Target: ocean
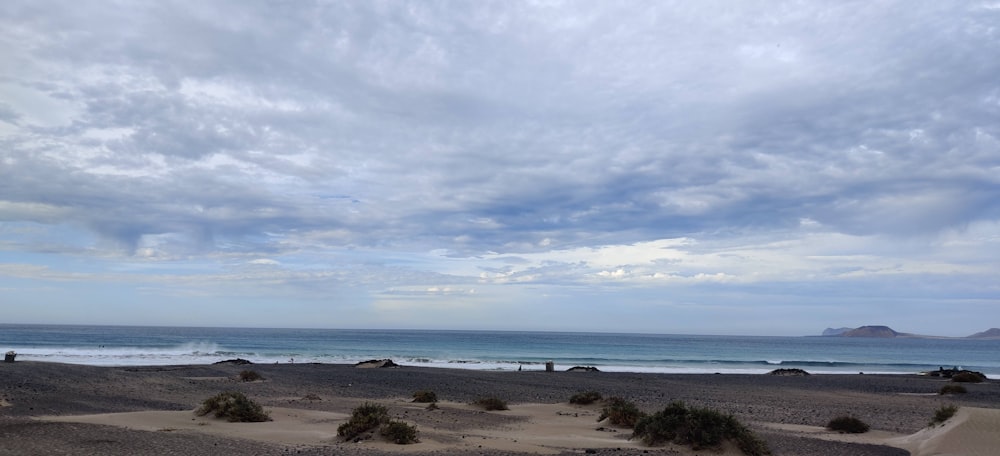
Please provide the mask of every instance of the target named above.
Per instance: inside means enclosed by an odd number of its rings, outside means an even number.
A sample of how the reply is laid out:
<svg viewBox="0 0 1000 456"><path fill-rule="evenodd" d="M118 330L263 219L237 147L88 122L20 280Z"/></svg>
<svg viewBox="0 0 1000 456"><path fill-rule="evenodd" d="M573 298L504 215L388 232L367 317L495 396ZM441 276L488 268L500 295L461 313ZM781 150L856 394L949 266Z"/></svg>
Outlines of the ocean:
<svg viewBox="0 0 1000 456"><path fill-rule="evenodd" d="M800 368L812 373L911 373L955 367L984 372L989 378L1000 378L1000 340L897 338L779 337L586 333L554 332L231 328L26 325L0 324L0 352L16 351L18 360L113 366L144 365L207 364L240 357L256 363L326 363L349 364L372 359L391 359L400 365L490 370L544 369L545 362L553 361L558 371L576 366L593 366L603 371L681 373L765 373L778 368Z"/></svg>

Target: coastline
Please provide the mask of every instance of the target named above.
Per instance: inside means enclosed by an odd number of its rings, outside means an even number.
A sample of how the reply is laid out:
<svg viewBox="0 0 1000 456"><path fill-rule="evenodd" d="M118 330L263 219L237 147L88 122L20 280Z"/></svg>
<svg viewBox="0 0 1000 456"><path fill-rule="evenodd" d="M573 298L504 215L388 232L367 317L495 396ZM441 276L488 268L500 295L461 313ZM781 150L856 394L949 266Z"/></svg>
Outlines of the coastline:
<svg viewBox="0 0 1000 456"><path fill-rule="evenodd" d="M800 368L813 373L854 374L911 374L955 366L981 372L992 378L1000 378L1000 366L994 354L1000 349L999 341L968 340L892 339L577 333L522 331L342 330L308 330L227 328L66 326L62 325L26 326L0 324L0 349L15 350L21 360L111 366L210 364L224 359L243 358L259 363L317 362L327 364L351 364L365 360L390 358L401 365L452 369L495 370L543 369L548 360L554 362L558 371L577 366L592 366L606 372L761 374L779 368Z"/></svg>
<svg viewBox="0 0 1000 456"><path fill-rule="evenodd" d="M969 385L969 394L942 397L936 394L945 380L915 375L831 374L791 377L750 374L677 374L614 372L491 371L403 366L384 369L359 369L343 364L289 364L136 366L108 367L22 361L0 365L1 437L6 443L0 454L124 454L174 452L202 453L208 447L267 454L283 454L291 449L307 454L323 454L333 448L343 454L456 453L497 454L576 454L586 449L609 454L639 454L652 449L625 438L631 430L597 431L594 407L582 408L566 403L570 395L584 390L627 399L649 414L676 400L734 415L769 443L775 454L820 455L848 454L903 455L908 452L885 443L920 433L937 409L946 403L972 409L1000 409L1000 392L995 381ZM375 442L343 443L335 438L337 423L365 400L385 404L393 415L416 424L424 442L403 447ZM210 396L226 390L240 390L282 419L280 423L225 424L238 429L255 429L254 435L279 436L262 440L225 432L223 423L209 423L187 430L176 423L194 421L193 409ZM830 419L847 413L870 424L874 432L852 439L821 430ZM139 422L138 416L173 416L160 427L129 428L104 421L119 413L142 413L124 416L126 424ZM500 397L512 405L510 412L481 412L466 404L486 395ZM413 391L435 390L444 411L431 412L409 401ZM288 441L289 430L279 428L284 423L300 430L307 422L313 431L310 438ZM247 368L262 374L264 381L238 382L238 373ZM542 440L533 429L547 435L567 434L576 438ZM463 436L474 436L483 442L472 445ZM684 448L668 448L684 455Z"/></svg>
<svg viewBox="0 0 1000 456"><path fill-rule="evenodd" d="M604 373L667 375L706 375L710 374L743 375L768 375L772 370L793 368L805 370L814 375L851 375L858 374L885 375L922 375L939 369L930 365L919 366L925 370L917 370L915 366L891 369L865 369L876 366L865 366L852 363L812 361L806 362L761 361L718 362L702 362L697 366L654 366L577 364L554 362L555 371L564 371L581 367L594 368ZM492 372L545 371L547 361L486 361L478 360L446 361L403 359L392 358L401 368L463 370ZM18 361L114 368L189 366L211 365L224 359L215 355L193 362L178 363L174 356L143 363L118 363L114 360L104 361L89 359L85 361L55 359L51 356L40 357L30 353L18 352ZM250 361L256 364L303 364L350 365L372 359L388 359L375 356L362 356L351 360L323 361L309 357L286 360L260 360L252 356ZM986 371L985 376L990 379L1000 379L1000 374ZM964 365L954 367L964 369Z"/></svg>

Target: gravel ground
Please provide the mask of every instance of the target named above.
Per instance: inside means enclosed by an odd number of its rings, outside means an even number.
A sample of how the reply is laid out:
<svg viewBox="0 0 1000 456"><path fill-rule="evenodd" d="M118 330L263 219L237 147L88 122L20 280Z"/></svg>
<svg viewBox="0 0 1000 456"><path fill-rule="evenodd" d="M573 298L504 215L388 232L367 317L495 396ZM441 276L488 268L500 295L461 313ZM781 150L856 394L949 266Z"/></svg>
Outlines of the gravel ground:
<svg viewBox="0 0 1000 456"><path fill-rule="evenodd" d="M409 398L416 390L432 389L442 401L468 402L491 395L514 403L558 403L581 391L598 391L606 397L619 396L635 402L643 411L654 412L675 400L730 413L759 432L777 455L906 455L905 451L883 446L828 442L756 427L757 421L822 426L834 416L849 414L865 421L874 429L907 434L925 427L936 409L945 404L1000 408L1000 383L966 384L969 394L945 397L935 394L945 381L930 377L895 375L816 375L801 377L746 375L647 374L594 372L486 371L408 367L360 370L352 366L308 364L115 367L102 367L26 362L0 364L0 399L10 404L0 408L0 455L43 454L113 455L122 454L273 454L330 454L331 447L290 447L201 435L135 431L105 426L34 421L31 416L88 414L148 410L192 410L208 397L225 390L240 390L264 405L349 413L352 402L332 398L378 399ZM436 415L410 412L407 418L425 426L504 426L506 417L474 413L445 420ZM335 454L379 455L384 453L349 444L337 444ZM594 450L594 454L673 454L669 449L629 450ZM251 369L262 375L266 381L249 383L236 381L240 370ZM485 452L476 454L494 455L503 453Z"/></svg>

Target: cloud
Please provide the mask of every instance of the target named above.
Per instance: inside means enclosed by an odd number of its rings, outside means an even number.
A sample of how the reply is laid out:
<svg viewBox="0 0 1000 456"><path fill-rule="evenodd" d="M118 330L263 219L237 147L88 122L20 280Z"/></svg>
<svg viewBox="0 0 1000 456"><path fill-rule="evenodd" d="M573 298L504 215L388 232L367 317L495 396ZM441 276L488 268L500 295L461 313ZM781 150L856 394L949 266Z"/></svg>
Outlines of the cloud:
<svg viewBox="0 0 1000 456"><path fill-rule="evenodd" d="M280 265L280 262L272 259L256 259L251 261L248 263L252 265L271 266L275 266Z"/></svg>
<svg viewBox="0 0 1000 456"><path fill-rule="evenodd" d="M729 298L710 288L797 283L825 290L828 282L867 281L876 277L967 277L975 290L988 290L1000 203L1000 47L995 26L999 12L988 3L959 6L900 2L801 2L573 4L528 2L311 4L220 2L195 6L171 2L106 6L16 2L0 13L0 46L4 51L0 85L0 249L38 264L73 271L178 262L222 269L234 264L289 272L288 292L307 301L330 289L365 288L364 297L388 290L472 289L530 300L512 287L613 287L640 294L657 287L696 287L706 293L694 301ZM73 258L100 258L108 264L84 268ZM967 247L960 256L941 246L943 241ZM826 242L848 251L827 253Z"/></svg>

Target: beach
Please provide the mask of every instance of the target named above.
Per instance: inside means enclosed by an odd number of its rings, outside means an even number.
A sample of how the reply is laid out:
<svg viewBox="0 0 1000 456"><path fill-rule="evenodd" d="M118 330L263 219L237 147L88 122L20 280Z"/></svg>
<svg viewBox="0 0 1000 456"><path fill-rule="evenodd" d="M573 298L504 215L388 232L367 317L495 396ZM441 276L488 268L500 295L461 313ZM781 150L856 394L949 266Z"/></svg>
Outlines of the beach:
<svg viewBox="0 0 1000 456"><path fill-rule="evenodd" d="M490 371L417 367L363 368L341 364L277 364L102 367L26 361L0 364L0 455L46 454L306 454L398 455L403 454L740 454L734 447L718 453L674 445L650 447L629 438L631 430L596 421L601 406L569 404L569 396L582 391L597 391L605 397L618 396L634 402L642 411L653 414L674 400L731 414L765 440L775 455L892 455L973 454L1000 445L1000 390L996 381L966 385L968 394L940 396L936 393L948 380L928 376L851 374L784 376L737 374L681 374L542 371ZM391 416L418 427L420 443L399 446L376 438L346 443L336 437L337 426L347 420L353 408L368 401L386 406ZM223 391L239 391L263 406L273 420L265 423L229 423L209 416L199 417L193 411L207 398ZM823 429L831 418L849 414L869 424L873 430L864 434L841 434ZM959 414L943 426L927 427L936 410L945 405L959 406ZM506 400L511 410L487 412L469 404L484 396ZM439 400L437 411L411 401L414 391L433 390ZM238 376L244 369L256 371L264 380L243 383Z"/></svg>

